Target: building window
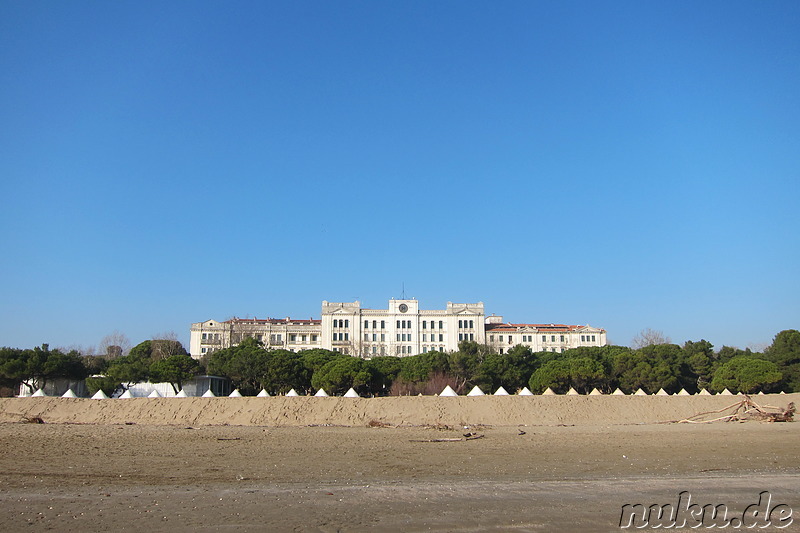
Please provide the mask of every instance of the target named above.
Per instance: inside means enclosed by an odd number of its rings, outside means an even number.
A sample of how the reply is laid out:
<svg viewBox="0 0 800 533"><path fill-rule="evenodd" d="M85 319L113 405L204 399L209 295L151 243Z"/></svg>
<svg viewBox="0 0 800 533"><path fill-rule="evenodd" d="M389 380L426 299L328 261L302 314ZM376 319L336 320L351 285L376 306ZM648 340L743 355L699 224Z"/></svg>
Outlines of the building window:
<svg viewBox="0 0 800 533"><path fill-rule="evenodd" d="M427 321L424 321L423 319L422 324L422 329L426 329L426 327Z"/></svg>
<svg viewBox="0 0 800 533"><path fill-rule="evenodd" d="M400 338L400 334L398 333L399 334L395 334L397 335L396 340L398 341L402 340Z"/></svg>
<svg viewBox="0 0 800 533"><path fill-rule="evenodd" d="M290 336L290 341L292 342L296 342L296 336L297 335L293 334L291 335Z"/></svg>
<svg viewBox="0 0 800 533"><path fill-rule="evenodd" d="M398 320L396 322L396 328L399 329L401 328L401 322L402 321Z"/></svg>
<svg viewBox="0 0 800 533"><path fill-rule="evenodd" d="M499 342L503 342L503 337L501 334L498 338Z"/></svg>
<svg viewBox="0 0 800 533"><path fill-rule="evenodd" d="M376 328L377 324L377 321L373 320L372 323L372 328L374 329L378 329Z"/></svg>
<svg viewBox="0 0 800 533"><path fill-rule="evenodd" d="M596 338L595 340L595 335L592 335L591 338L592 342L595 342Z"/></svg>
<svg viewBox="0 0 800 533"><path fill-rule="evenodd" d="M366 333L364 335L364 341L368 341L369 339L369 335L370 334Z"/></svg>
<svg viewBox="0 0 800 533"><path fill-rule="evenodd" d="M349 320L345 320L344 323L344 327L349 327Z"/></svg>
<svg viewBox="0 0 800 533"><path fill-rule="evenodd" d="M443 334L439 334L439 342L443 342Z"/></svg>
<svg viewBox="0 0 800 533"><path fill-rule="evenodd" d="M546 342L546 335L542 335L542 342Z"/></svg>
<svg viewBox="0 0 800 533"><path fill-rule="evenodd" d="M368 320L365 320L364 323L364 328L367 329L369 328L369 324Z"/></svg>
<svg viewBox="0 0 800 533"><path fill-rule="evenodd" d="M564 335L562 335L560 336L560 340L562 343L566 340L565 339Z"/></svg>
<svg viewBox="0 0 800 533"><path fill-rule="evenodd" d="M474 322L475 321L471 320L469 322L469 328L474 329Z"/></svg>
<svg viewBox="0 0 800 533"><path fill-rule="evenodd" d="M204 333L202 335L202 340L206 340L207 339L207 335L208 334Z"/></svg>
<svg viewBox="0 0 800 533"><path fill-rule="evenodd" d="M344 333L344 340L347 341L349 340L349 333Z"/></svg>
<svg viewBox="0 0 800 533"><path fill-rule="evenodd" d="M381 329L385 329L385 321L382 320L381 323Z"/></svg>
<svg viewBox="0 0 800 533"><path fill-rule="evenodd" d="M493 342L494 340L494 335L490 335L489 338L490 342Z"/></svg>
<svg viewBox="0 0 800 533"><path fill-rule="evenodd" d="M372 340L373 342L377 341L377 334L373 333L372 336Z"/></svg>
<svg viewBox="0 0 800 533"><path fill-rule="evenodd" d="M458 323L458 327L461 328L462 328L462 320L459 320Z"/></svg>
<svg viewBox="0 0 800 533"><path fill-rule="evenodd" d="M317 335L312 335L311 338L312 342L317 342Z"/></svg>
<svg viewBox="0 0 800 533"><path fill-rule="evenodd" d="M385 342L385 334L382 333L380 336L380 338L381 342Z"/></svg>
<svg viewBox="0 0 800 533"><path fill-rule="evenodd" d="M282 334L277 334L277 342L282 342Z"/></svg>
<svg viewBox="0 0 800 533"><path fill-rule="evenodd" d="M475 334L471 333L469 335L469 340L473 341L474 339L474 335Z"/></svg>
<svg viewBox="0 0 800 533"><path fill-rule="evenodd" d="M555 342L556 338L555 340L555 335L552 335L551 338L551 342Z"/></svg>
<svg viewBox="0 0 800 533"><path fill-rule="evenodd" d="M443 321L439 321L439 329L443 329Z"/></svg>

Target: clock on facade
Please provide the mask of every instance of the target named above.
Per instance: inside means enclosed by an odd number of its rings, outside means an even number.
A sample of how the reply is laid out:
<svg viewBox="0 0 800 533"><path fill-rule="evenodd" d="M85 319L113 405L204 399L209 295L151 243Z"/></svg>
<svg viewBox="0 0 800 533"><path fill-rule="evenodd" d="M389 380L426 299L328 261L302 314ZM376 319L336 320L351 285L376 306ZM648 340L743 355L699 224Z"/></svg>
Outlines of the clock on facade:
<svg viewBox="0 0 800 533"><path fill-rule="evenodd" d="M402 313L406 313L408 310L408 306L405 304L400 304L399 309L400 312Z"/></svg>

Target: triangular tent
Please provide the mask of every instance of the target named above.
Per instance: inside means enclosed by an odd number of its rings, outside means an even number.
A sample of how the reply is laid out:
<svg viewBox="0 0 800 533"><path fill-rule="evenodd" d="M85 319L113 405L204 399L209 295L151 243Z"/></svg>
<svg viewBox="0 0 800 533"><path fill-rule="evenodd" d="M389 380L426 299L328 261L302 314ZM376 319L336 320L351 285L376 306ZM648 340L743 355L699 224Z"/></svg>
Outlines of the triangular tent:
<svg viewBox="0 0 800 533"><path fill-rule="evenodd" d="M323 388L321 388L313 395L316 397L327 397L329 396Z"/></svg>
<svg viewBox="0 0 800 533"><path fill-rule="evenodd" d="M238 389L234 389L229 395L229 397L242 397L242 395Z"/></svg>
<svg viewBox="0 0 800 533"><path fill-rule="evenodd" d="M181 389L176 395L175 397L181 398L185 398L188 397L188 396L184 389Z"/></svg>
<svg viewBox="0 0 800 533"><path fill-rule="evenodd" d="M122 399L127 399L134 398L134 397L130 390L128 389L126 389L123 394L118 397Z"/></svg>
<svg viewBox="0 0 800 533"><path fill-rule="evenodd" d="M257 397L268 397L270 396L268 392L264 389L262 389L257 395Z"/></svg>
<svg viewBox="0 0 800 533"><path fill-rule="evenodd" d="M39 388L37 391L32 394L32 397L45 397L48 396L44 393L43 389Z"/></svg>
<svg viewBox="0 0 800 533"><path fill-rule="evenodd" d="M450 385L446 385L445 387L440 394L440 396L453 397L458 395L451 387Z"/></svg>
<svg viewBox="0 0 800 533"><path fill-rule="evenodd" d="M725 388L724 388L720 395L733 395L731 391L729 389Z"/></svg>
<svg viewBox="0 0 800 533"><path fill-rule="evenodd" d="M570 387L570 388L566 394L567 395L579 395L579 393L572 387Z"/></svg>
<svg viewBox="0 0 800 533"><path fill-rule="evenodd" d="M77 397L70 387L62 396L62 398L77 398Z"/></svg>
<svg viewBox="0 0 800 533"><path fill-rule="evenodd" d="M519 394L517 395L524 396L532 396L533 394L529 389L528 387L523 387L523 389L517 393Z"/></svg>
<svg viewBox="0 0 800 533"><path fill-rule="evenodd" d="M295 390L293 387L286 395L288 397L296 397L300 395L295 391Z"/></svg>
<svg viewBox="0 0 800 533"><path fill-rule="evenodd" d="M636 395L641 396L645 396L648 394L641 388L640 388L633 394Z"/></svg>
<svg viewBox="0 0 800 533"><path fill-rule="evenodd" d="M356 398L360 397L356 391L351 387L344 395L344 397L351 398Z"/></svg>
<svg viewBox="0 0 800 533"><path fill-rule="evenodd" d="M599 390L597 388L593 388L589 395L602 395L603 393Z"/></svg>
<svg viewBox="0 0 800 533"><path fill-rule="evenodd" d="M548 386L542 394L543 395L555 395L555 392L549 387Z"/></svg>
<svg viewBox="0 0 800 533"><path fill-rule="evenodd" d="M503 388L505 387L500 386L496 391L494 394L495 395L501 395L499 396L509 395L509 393Z"/></svg>
<svg viewBox="0 0 800 533"><path fill-rule="evenodd" d="M101 388L90 398L93 399L107 399L109 398L104 392Z"/></svg>
<svg viewBox="0 0 800 533"><path fill-rule="evenodd" d="M658 392L654 395L661 396L669 396L669 392L668 394L663 388L660 388Z"/></svg>
<svg viewBox="0 0 800 533"><path fill-rule="evenodd" d="M614 395L623 395L624 397L625 393L619 388L616 388L616 390L611 394Z"/></svg>
<svg viewBox="0 0 800 533"><path fill-rule="evenodd" d="M472 389L467 395L468 396L483 396L484 392L476 385Z"/></svg>
<svg viewBox="0 0 800 533"><path fill-rule="evenodd" d="M698 395L711 395L711 394L707 389L703 388L698 393Z"/></svg>
<svg viewBox="0 0 800 533"><path fill-rule="evenodd" d="M154 389L148 396L148 398L161 398L162 396L158 391Z"/></svg>
<svg viewBox="0 0 800 533"><path fill-rule="evenodd" d="M208 389L202 396L202 397L207 398L212 398L217 396L210 390L212 389Z"/></svg>
<svg viewBox="0 0 800 533"><path fill-rule="evenodd" d="M682 388L677 395L682 396L687 396L691 395L684 389L686 388Z"/></svg>

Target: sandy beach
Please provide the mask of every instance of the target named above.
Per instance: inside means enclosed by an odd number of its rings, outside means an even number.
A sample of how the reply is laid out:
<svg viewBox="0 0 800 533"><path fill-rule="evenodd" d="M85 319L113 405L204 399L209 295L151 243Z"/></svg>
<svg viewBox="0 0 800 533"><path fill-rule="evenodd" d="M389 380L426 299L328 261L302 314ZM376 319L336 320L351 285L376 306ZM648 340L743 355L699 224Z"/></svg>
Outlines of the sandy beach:
<svg viewBox="0 0 800 533"><path fill-rule="evenodd" d="M774 501L800 510L800 426L796 423L719 423L699 425L659 423L730 405L737 397L718 397L392 398L351 400L339 398L70 400L66 399L0 399L0 512L4 530L110 531L117 530L181 531L230 529L252 531L618 531L622 505L675 503L681 491L688 491L698 503L726 504L732 514L758 502L760 491L769 491ZM784 406L800 398L799 394L756 397L758 403ZM41 417L45 424L21 423L25 417ZM800 519L782 531L799 531Z"/></svg>

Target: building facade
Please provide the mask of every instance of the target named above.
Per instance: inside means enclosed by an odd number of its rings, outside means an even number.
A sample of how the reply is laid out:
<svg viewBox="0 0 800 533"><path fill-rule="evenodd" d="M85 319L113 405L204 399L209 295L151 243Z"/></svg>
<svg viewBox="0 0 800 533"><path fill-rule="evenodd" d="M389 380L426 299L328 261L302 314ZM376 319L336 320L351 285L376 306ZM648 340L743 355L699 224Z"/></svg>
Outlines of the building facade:
<svg viewBox="0 0 800 533"><path fill-rule="evenodd" d="M285 349L293 351L321 348L365 358L380 356L407 356L433 351L457 351L459 342L467 340L490 345L503 354L517 344L527 345L535 351L561 351L580 346L601 346L606 344L606 330L584 326L532 324L507 324L502 322L502 317L493 315L486 318L483 303L447 303L446 308L438 310L422 310L417 299L390 299L387 310L362 308L360 302L322 302L321 320L235 318L225 321L210 320L191 324L190 352L192 357L199 358L213 351L235 345L247 337L255 338L270 349Z"/></svg>

